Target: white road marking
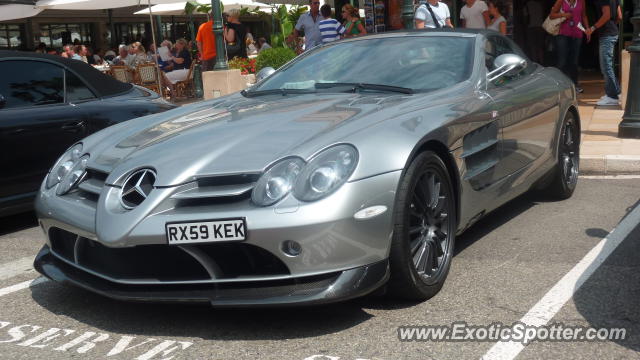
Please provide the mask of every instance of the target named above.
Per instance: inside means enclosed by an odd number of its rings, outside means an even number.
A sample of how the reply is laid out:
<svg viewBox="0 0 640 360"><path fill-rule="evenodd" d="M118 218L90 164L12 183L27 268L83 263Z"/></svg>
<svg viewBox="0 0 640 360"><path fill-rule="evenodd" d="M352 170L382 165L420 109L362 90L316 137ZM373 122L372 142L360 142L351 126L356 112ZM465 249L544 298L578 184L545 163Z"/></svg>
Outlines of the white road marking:
<svg viewBox="0 0 640 360"><path fill-rule="evenodd" d="M594 179L617 180L636 179L640 179L640 175L581 175L580 178L585 179Z"/></svg>
<svg viewBox="0 0 640 360"><path fill-rule="evenodd" d="M33 257L25 257L14 261L0 265L0 280L5 280L22 274L34 272L35 273L33 266Z"/></svg>
<svg viewBox="0 0 640 360"><path fill-rule="evenodd" d="M5 295L25 289L39 284L48 281L48 279L44 277L38 277L38 278L31 280L26 281L10 286L4 288L0 288L0 297Z"/></svg>
<svg viewBox="0 0 640 360"><path fill-rule="evenodd" d="M573 295L607 258L640 222L640 205L628 214L608 236L603 239L577 264L557 283L547 292L544 296L520 321L530 326L541 326L547 324ZM486 360L512 360L524 349L525 345L519 342L505 341L496 343L481 359Z"/></svg>

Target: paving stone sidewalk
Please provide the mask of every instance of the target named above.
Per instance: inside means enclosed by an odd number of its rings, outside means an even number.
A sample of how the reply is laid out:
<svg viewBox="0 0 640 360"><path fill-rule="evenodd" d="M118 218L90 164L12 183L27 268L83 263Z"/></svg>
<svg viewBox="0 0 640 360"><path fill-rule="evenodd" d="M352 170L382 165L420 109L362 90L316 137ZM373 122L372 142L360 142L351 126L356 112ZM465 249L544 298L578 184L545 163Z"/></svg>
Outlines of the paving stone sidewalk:
<svg viewBox="0 0 640 360"><path fill-rule="evenodd" d="M622 120L624 109L620 106L596 106L596 103L604 93L604 81L597 76L591 75L586 80L579 82L584 89L584 93L579 95L579 109L582 125L582 137L580 163L581 174L590 175L640 175L640 139L621 139L617 137L619 124Z"/></svg>

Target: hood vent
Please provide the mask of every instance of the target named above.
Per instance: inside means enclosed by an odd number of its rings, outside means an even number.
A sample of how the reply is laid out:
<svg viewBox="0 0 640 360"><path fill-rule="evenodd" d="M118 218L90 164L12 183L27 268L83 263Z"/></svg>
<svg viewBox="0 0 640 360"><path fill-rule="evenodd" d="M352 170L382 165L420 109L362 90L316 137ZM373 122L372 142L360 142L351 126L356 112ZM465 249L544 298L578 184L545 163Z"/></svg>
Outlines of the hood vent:
<svg viewBox="0 0 640 360"><path fill-rule="evenodd" d="M214 176L201 178L194 182L189 183L181 186L170 198L177 201L177 207L216 205L236 202L249 199L253 188L260 175L259 173L250 173L248 174L241 174Z"/></svg>

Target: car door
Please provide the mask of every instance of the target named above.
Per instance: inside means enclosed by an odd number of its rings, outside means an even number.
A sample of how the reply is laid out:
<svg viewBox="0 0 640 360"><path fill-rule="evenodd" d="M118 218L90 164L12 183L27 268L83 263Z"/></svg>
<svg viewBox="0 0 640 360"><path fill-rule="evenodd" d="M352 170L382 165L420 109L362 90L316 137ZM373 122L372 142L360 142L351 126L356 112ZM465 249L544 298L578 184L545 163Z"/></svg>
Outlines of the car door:
<svg viewBox="0 0 640 360"><path fill-rule="evenodd" d="M59 156L71 145L86 135L86 116L80 107L67 101L65 92L65 69L56 64L40 60L11 60L0 61L0 71L3 75L0 81L0 94L5 99L0 111L0 165L2 169L0 176L0 208L11 206L15 202L25 201L34 195L48 170Z"/></svg>
<svg viewBox="0 0 640 360"><path fill-rule="evenodd" d="M500 147L501 155L500 162L496 168L496 174L498 178L510 175L533 164L549 151L551 140L553 136L554 125L558 115L556 93L546 86L548 80L543 74L543 68L537 64L529 62L527 67L518 74L513 76L504 76L489 84L487 91L494 101L494 113L498 118L502 134ZM487 54L487 66L489 71L493 69L493 60L500 55L510 53L524 56L520 49L508 39L499 35L487 36L486 50Z"/></svg>

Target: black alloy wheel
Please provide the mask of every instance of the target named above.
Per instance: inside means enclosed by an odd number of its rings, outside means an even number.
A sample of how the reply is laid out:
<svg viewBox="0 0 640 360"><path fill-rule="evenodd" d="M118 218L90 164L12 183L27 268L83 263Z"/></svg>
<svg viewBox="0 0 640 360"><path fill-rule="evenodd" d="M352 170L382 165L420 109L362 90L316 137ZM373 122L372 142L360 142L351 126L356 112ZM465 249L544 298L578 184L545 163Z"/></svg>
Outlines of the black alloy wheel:
<svg viewBox="0 0 640 360"><path fill-rule="evenodd" d="M456 223L455 199L451 181L445 165L435 153L428 151L417 156L411 164L401 182L396 202L394 233L390 255L391 278L389 284L390 295L412 300L425 300L435 295L443 285L450 267L455 237Z"/></svg>
<svg viewBox="0 0 640 360"><path fill-rule="evenodd" d="M571 197L577 185L579 174L580 142L580 133L575 120L573 113L568 112L563 123L558 142L557 157L558 161L553 180L547 189L553 197L560 199L566 199Z"/></svg>

